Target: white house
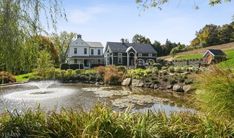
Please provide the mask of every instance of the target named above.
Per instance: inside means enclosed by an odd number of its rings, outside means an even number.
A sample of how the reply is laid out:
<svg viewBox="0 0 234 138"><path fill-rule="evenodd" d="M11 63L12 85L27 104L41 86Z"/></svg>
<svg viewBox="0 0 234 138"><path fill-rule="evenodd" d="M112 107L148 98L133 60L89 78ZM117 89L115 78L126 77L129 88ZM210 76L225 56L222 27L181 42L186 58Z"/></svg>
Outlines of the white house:
<svg viewBox="0 0 234 138"><path fill-rule="evenodd" d="M104 64L103 49L103 45L99 42L87 42L83 40L81 35L77 35L77 39L72 42L71 43L68 48L67 51L67 60L66 60L68 64L79 64L80 66L80 68L90 68L96 66L102 65Z"/></svg>

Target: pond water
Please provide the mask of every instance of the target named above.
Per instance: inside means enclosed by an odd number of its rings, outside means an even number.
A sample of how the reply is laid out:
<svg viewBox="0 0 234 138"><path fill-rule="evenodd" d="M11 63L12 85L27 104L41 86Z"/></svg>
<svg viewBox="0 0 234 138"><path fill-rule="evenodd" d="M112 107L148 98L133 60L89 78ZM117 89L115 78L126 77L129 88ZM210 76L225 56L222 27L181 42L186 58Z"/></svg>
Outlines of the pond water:
<svg viewBox="0 0 234 138"><path fill-rule="evenodd" d="M88 110L98 103L101 103L112 108L113 110L118 111L123 111L127 108L134 112L144 112L149 110L156 111L164 111L167 113L177 111L193 111L193 109L186 108L184 102L185 96L181 96L176 94L155 91L148 89L134 88L115 86L100 86L69 83L60 83L52 81L41 81L39 82L33 82L22 84L15 85L5 86L0 87L0 113L7 111L13 112L15 108L19 112L26 110L29 108L37 108L39 105L41 109L48 111L53 110L58 111L63 108L68 109L79 110L81 109Z"/></svg>

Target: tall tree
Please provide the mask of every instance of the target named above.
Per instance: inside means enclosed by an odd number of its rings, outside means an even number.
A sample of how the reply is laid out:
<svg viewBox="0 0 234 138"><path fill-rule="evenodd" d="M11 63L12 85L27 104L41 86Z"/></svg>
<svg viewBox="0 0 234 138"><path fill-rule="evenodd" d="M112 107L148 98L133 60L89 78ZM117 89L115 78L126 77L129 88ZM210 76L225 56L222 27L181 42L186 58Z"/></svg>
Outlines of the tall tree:
<svg viewBox="0 0 234 138"><path fill-rule="evenodd" d="M15 72L19 62L20 58L17 57L23 51L22 47L27 39L39 33L45 32L44 26L41 25L41 21L42 17L46 17L47 21L47 26L56 29L56 25L58 17L66 17L64 11L61 7L61 3L60 0L5 0L1 0L0 3L0 57L1 55L0 62L0 67L8 71Z"/></svg>
<svg viewBox="0 0 234 138"><path fill-rule="evenodd" d="M232 23L230 24L226 24L222 26L212 25L214 24L207 25L203 27L200 31L196 32L196 38L194 38L191 42L191 46L202 46L204 47L214 45L227 43L232 42L234 41L234 28L232 24Z"/></svg>
<svg viewBox="0 0 234 138"><path fill-rule="evenodd" d="M162 50L161 43L160 42L155 40L153 44L152 45L157 52L157 56L162 56Z"/></svg>
<svg viewBox="0 0 234 138"><path fill-rule="evenodd" d="M72 41L73 39L76 35L76 33L72 33L72 32L69 33L65 31L64 31L59 34L52 34L51 39L53 42L58 52L59 57L59 61L60 63L64 63L66 59L66 51L69 45Z"/></svg>
<svg viewBox="0 0 234 138"><path fill-rule="evenodd" d="M132 41L134 43L147 44L151 44L151 42L149 38L146 38L146 37L139 34L137 34L133 36Z"/></svg>

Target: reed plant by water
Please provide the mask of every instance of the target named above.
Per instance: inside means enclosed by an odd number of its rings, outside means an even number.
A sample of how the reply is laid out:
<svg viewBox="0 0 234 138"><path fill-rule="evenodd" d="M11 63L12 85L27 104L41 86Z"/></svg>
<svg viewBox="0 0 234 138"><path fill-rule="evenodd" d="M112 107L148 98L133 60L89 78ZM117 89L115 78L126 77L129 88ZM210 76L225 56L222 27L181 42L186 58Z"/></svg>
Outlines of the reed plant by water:
<svg viewBox="0 0 234 138"><path fill-rule="evenodd" d="M209 113L209 115L217 117L233 119L234 117L234 73L232 70L228 69L221 69L217 67L212 67L210 70L201 74L197 77L197 87L198 91L196 93L196 100L198 104L198 106L203 110L201 111L205 112Z"/></svg>
<svg viewBox="0 0 234 138"><path fill-rule="evenodd" d="M46 113L38 109L35 111L29 110L20 114L16 113L18 112L2 114L0 118L0 133L1 137L62 137L64 138L73 137L90 138L88 137L113 138L140 138L163 137L173 138L174 137L223 137L234 137L234 122L223 120L216 120L205 115L200 115L192 113L173 113L169 115L162 112L133 113L127 112L116 112L106 107L99 105L87 112L83 111L63 110L58 113L54 112Z"/></svg>

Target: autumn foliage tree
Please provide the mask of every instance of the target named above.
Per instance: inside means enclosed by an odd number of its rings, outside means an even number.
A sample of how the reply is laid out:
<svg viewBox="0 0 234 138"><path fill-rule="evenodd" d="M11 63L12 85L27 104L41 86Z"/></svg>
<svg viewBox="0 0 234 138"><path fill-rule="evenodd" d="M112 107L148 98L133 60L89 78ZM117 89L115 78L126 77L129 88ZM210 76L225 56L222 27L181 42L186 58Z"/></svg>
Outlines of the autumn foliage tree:
<svg viewBox="0 0 234 138"><path fill-rule="evenodd" d="M201 30L196 33L196 37L191 41L191 46L199 46L203 47L210 46L214 45L227 43L232 42L234 42L234 27L232 26L232 22L231 24L226 24L222 26L219 26L212 24L204 26Z"/></svg>

